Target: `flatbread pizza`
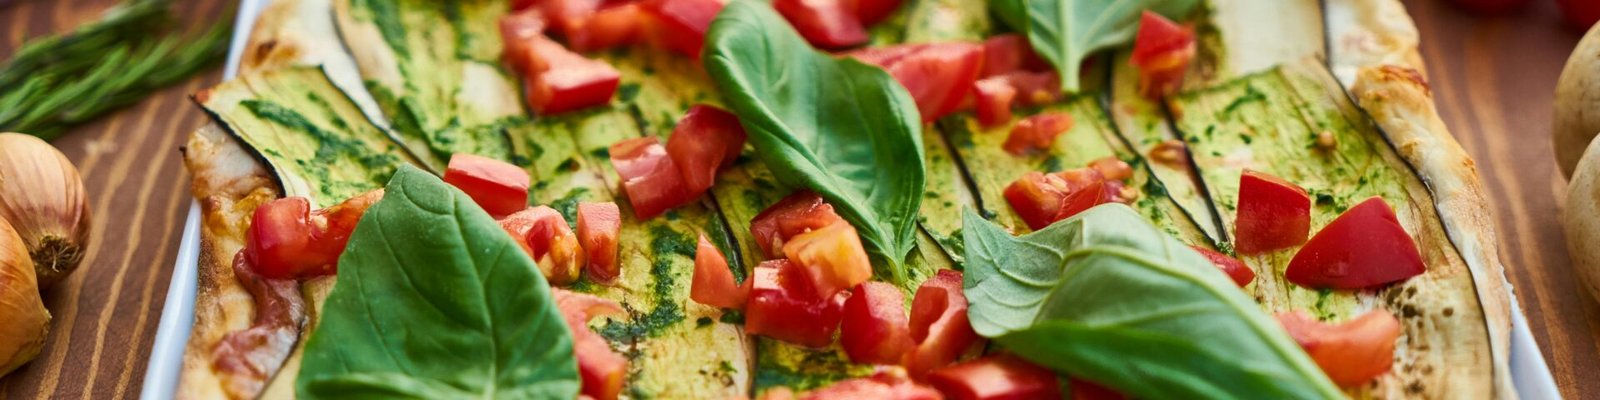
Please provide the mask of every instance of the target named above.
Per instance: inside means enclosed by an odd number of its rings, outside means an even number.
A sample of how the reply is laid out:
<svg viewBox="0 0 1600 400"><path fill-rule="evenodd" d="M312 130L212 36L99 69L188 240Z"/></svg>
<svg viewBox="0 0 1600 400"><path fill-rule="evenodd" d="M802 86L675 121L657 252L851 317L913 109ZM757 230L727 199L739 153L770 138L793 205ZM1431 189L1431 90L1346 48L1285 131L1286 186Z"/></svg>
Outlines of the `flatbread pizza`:
<svg viewBox="0 0 1600 400"><path fill-rule="evenodd" d="M1437 115L1418 50L1418 35L1398 0L1148 1L867 0L848 2L714 0L574 1L274 0L254 24L238 77L193 95L214 121L191 134L183 152L202 211L199 291L178 389L179 398L407 397L664 398L967 398L982 393L1022 396L1466 398L1516 398L1509 368L1509 296L1477 170Z"/></svg>

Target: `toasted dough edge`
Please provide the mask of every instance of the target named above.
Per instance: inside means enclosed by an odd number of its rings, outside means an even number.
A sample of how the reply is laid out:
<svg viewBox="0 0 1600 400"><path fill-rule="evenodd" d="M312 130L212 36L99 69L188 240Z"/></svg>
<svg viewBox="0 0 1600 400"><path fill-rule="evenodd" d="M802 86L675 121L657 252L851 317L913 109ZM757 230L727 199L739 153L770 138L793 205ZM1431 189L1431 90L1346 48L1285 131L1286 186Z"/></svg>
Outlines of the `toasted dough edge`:
<svg viewBox="0 0 1600 400"><path fill-rule="evenodd" d="M1401 157L1411 165L1433 194L1434 205L1450 239L1469 268L1489 336L1495 398L1517 399L1509 368L1510 316L1509 289L1499 257L1494 222L1474 162L1454 139L1437 113L1431 92L1421 74L1411 67L1392 65L1362 67L1350 92L1357 102L1385 133Z"/></svg>

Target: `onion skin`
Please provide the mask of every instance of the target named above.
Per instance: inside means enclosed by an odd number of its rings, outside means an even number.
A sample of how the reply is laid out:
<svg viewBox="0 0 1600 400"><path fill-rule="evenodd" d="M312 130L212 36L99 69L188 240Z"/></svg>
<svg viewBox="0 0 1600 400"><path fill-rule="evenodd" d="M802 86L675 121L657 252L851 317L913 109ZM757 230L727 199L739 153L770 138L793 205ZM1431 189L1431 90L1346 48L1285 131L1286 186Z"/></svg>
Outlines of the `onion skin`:
<svg viewBox="0 0 1600 400"><path fill-rule="evenodd" d="M12 226L0 219L0 376L4 376L37 356L43 346L51 316L44 306L38 289L34 267L21 238Z"/></svg>
<svg viewBox="0 0 1600 400"><path fill-rule="evenodd" d="M32 136L14 133L2 133L0 137L0 217L10 222L26 246L35 267L38 284L41 290L47 289L63 279L78 266L87 248L90 229L90 213L83 183L77 170L63 154L42 140Z"/></svg>

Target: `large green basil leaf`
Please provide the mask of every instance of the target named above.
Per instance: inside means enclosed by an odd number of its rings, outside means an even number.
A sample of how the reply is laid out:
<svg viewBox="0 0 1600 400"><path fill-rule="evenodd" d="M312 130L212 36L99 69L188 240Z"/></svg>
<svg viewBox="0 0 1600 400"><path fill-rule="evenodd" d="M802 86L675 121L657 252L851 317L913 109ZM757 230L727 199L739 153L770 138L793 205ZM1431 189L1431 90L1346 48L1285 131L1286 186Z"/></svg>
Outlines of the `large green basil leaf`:
<svg viewBox="0 0 1600 400"><path fill-rule="evenodd" d="M1222 272L1201 255L1164 233L1125 205L1101 205L1042 230L1017 238L968 210L963 220L968 261L964 284L970 307L969 316L976 331L1019 355L1063 373L1102 383L1138 398L1154 399L1173 398L1342 398L1342 394L1285 331Z"/></svg>
<svg viewBox="0 0 1600 400"><path fill-rule="evenodd" d="M1128 43L1134 38L1142 11L1149 10L1170 17L1182 17L1199 4L1199 0L994 0L990 6L1000 20L1020 31L1025 31L1030 43L1037 53L1056 67L1064 91L1073 92L1078 91L1080 66L1085 58L1096 51Z"/></svg>
<svg viewBox="0 0 1600 400"><path fill-rule="evenodd" d="M915 244L916 219L924 189L925 170L920 120L916 105L905 89L883 70L848 58L838 58L816 51L792 29L786 21L765 4L748 0L731 1L713 22L708 35L703 63L745 128L757 155L785 185L810 188L831 203L841 215L855 226L871 252L886 264L896 282L904 279L906 257Z"/></svg>
<svg viewBox="0 0 1600 400"><path fill-rule="evenodd" d="M327 300L318 329L311 335L296 383L297 396L303 399L363 397L448 398L574 398L580 388L570 335L544 279L534 263L493 219L464 194L424 171L408 166L398 171L387 186L385 197L369 209L358 224L339 263L339 279Z"/></svg>

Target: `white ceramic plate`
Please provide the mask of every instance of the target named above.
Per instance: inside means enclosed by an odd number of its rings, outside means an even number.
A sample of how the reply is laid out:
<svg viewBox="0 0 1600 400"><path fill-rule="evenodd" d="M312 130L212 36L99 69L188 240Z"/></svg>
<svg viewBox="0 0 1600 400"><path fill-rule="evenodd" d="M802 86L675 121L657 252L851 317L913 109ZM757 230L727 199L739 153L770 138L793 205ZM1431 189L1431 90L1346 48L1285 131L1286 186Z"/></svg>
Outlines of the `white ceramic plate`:
<svg viewBox="0 0 1600 400"><path fill-rule="evenodd" d="M200 209L198 202L193 202L189 211L176 262L141 393L142 398L148 400L169 399L174 397L184 349L193 323L194 301L197 283L197 267L200 247L199 238ZM1515 388L1522 399L1561 399L1545 361L1528 328L1528 323L1514 295L1511 300L1514 314L1510 361ZM240 56L251 28L261 10L269 0L241 0L233 39L224 73L224 78L232 78L237 72Z"/></svg>

